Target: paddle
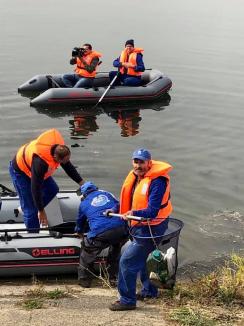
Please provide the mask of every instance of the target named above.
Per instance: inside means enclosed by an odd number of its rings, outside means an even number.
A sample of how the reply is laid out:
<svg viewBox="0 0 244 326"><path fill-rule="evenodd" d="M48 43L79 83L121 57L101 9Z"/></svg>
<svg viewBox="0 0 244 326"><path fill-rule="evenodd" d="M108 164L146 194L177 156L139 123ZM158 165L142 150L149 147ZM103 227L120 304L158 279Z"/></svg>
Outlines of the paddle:
<svg viewBox="0 0 244 326"><path fill-rule="evenodd" d="M120 73L120 72L119 70L113 79L110 83L109 85L98 101L94 107L92 108L94 109L99 105L109 90L114 83L115 81L118 77ZM150 68L146 69L144 70L153 70Z"/></svg>
<svg viewBox="0 0 244 326"><path fill-rule="evenodd" d="M94 109L99 105L109 90L114 83L118 76L119 76L120 72L118 71L114 78L112 80L109 85L100 98L96 104L93 108Z"/></svg>

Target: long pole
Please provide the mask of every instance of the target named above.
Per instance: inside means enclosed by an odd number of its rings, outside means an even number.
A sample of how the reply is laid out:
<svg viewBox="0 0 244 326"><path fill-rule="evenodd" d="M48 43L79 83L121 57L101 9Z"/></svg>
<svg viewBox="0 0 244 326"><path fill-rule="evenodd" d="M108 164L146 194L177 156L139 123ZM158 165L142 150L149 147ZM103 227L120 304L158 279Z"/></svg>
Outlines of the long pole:
<svg viewBox="0 0 244 326"><path fill-rule="evenodd" d="M136 216L128 215L125 216L130 220L143 221L147 220L145 218ZM110 213L107 215L111 216L118 217L122 218L124 215L122 214Z"/></svg>
<svg viewBox="0 0 244 326"><path fill-rule="evenodd" d="M119 75L119 71L112 80L107 88L100 98L96 104L93 108L96 108L101 102L111 87L112 86Z"/></svg>
<svg viewBox="0 0 244 326"><path fill-rule="evenodd" d="M119 76L120 72L118 70L118 72L113 79L105 91L100 98L96 104L93 108L95 109L101 102L111 87L114 83L118 76ZM149 69L144 69L147 70L152 70L152 68L147 68Z"/></svg>

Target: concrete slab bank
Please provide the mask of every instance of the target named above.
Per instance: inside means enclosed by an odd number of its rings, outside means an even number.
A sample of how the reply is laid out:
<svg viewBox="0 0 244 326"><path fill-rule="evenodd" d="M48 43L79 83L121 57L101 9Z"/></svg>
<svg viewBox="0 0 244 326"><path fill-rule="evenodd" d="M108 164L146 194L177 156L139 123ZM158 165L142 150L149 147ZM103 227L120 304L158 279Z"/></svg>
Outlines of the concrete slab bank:
<svg viewBox="0 0 244 326"><path fill-rule="evenodd" d="M137 310L126 312L113 312L108 309L109 304L117 299L117 290L115 289L96 287L88 289L83 289L75 284L66 284L62 285L58 284L44 285L18 285L9 283L0 285L0 308L1 324L7 326L55 326L70 325L74 326L89 325L99 326L106 325L142 325L159 326L170 325L164 321L163 309L156 301L148 303L140 302ZM40 309L35 309L27 310L25 304L33 299L29 293L36 293L40 290L40 299L37 298L42 305ZM42 293L55 292L56 288L68 295L62 298L43 298Z"/></svg>

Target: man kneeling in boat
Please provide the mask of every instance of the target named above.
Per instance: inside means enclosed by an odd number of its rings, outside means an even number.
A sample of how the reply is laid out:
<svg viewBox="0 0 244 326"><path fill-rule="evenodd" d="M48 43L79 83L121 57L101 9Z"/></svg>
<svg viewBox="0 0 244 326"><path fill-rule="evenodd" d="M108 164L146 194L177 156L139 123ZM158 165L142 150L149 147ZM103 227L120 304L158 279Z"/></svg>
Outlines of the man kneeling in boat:
<svg viewBox="0 0 244 326"><path fill-rule="evenodd" d="M121 52L120 56L112 63L114 67L118 68L118 72L116 71L110 71L109 75L111 82L117 73L117 76L114 85L135 86L140 86L142 83L141 77L142 73L145 69L143 58L143 48L134 48L134 40L130 40L126 41L125 45L125 49Z"/></svg>
<svg viewBox="0 0 244 326"><path fill-rule="evenodd" d="M96 71L99 64L99 58L101 57L101 53L97 52L93 50L91 44L86 43L80 48L74 48L72 52L72 57L69 63L72 65L76 64L75 73L73 74L65 74L63 77L63 82L66 87L83 88L88 88L93 86L93 82L96 75Z"/></svg>
<svg viewBox="0 0 244 326"><path fill-rule="evenodd" d="M104 248L109 248L107 263L107 269L109 280L110 281L116 280L121 247L127 239L128 237L127 223L118 217L109 217L105 215L108 211L116 213L119 209L119 201L109 192L98 189L96 185L89 181L85 183L80 188L82 194L77 221L76 232L80 234L84 232L87 221L89 227L89 231L82 241L81 246L80 260L78 270L78 278L79 284L83 287L90 287L91 285L93 275L92 268L97 257Z"/></svg>

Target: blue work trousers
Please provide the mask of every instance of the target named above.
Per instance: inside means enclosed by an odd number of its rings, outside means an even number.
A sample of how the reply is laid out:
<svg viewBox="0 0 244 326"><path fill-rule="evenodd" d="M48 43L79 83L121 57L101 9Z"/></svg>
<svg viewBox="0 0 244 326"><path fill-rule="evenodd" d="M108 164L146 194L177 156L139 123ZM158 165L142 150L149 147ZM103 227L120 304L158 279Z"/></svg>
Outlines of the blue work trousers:
<svg viewBox="0 0 244 326"><path fill-rule="evenodd" d="M26 228L31 230L31 232L38 232L40 226L38 216L38 211L34 203L31 190L31 180L28 176L23 173L16 171L12 166L12 162L10 162L9 170L12 181L15 188L19 196L21 209L22 209L24 217L24 221ZM42 185L42 192L44 207L55 197L59 190L58 186L52 177L48 177L50 178L45 179Z"/></svg>
<svg viewBox="0 0 244 326"><path fill-rule="evenodd" d="M121 257L119 267L118 289L120 296L120 302L123 304L132 305L136 305L136 288L137 276L140 275L140 279L142 283L141 296L157 297L158 290L155 286L150 283L146 267L146 261L149 254L154 250L156 246L151 238L150 232L148 226L135 226L131 231L132 237L133 235L133 240L130 244L125 250ZM162 237L166 230L168 225L168 219L159 224L155 226L151 226L152 234L157 238L154 238L157 244L162 240Z"/></svg>
<svg viewBox="0 0 244 326"><path fill-rule="evenodd" d="M91 88L93 85L94 78L89 78L83 77L77 74L65 74L62 79L64 84L67 88Z"/></svg>
<svg viewBox="0 0 244 326"><path fill-rule="evenodd" d="M139 76L134 76L123 74L119 74L117 78L113 84L114 86L118 85L129 86L140 86L142 83L141 77ZM118 72L116 71L111 71L109 74L110 80L112 81L114 77L115 77Z"/></svg>

